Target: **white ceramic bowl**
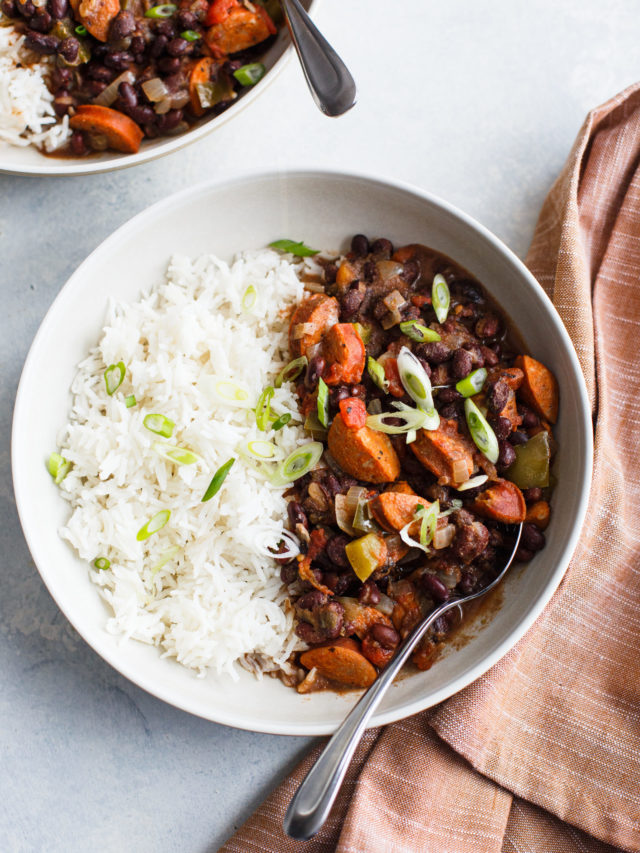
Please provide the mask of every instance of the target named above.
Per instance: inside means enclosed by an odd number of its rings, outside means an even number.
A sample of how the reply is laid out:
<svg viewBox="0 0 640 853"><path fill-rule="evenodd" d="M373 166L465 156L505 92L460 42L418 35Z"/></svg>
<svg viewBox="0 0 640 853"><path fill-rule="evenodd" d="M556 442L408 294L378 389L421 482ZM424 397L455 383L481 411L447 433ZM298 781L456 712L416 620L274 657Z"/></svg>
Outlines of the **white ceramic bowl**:
<svg viewBox="0 0 640 853"><path fill-rule="evenodd" d="M460 211L420 190L367 177L319 172L301 172L252 176L192 188L160 202L126 223L89 256L65 285L46 316L29 352L18 391L13 426L12 462L16 500L27 542L43 579L61 609L86 641L106 660L135 683L173 705L218 722L251 730L300 735L332 732L354 702L355 694L321 693L303 697L270 677L258 682L244 672L237 684L226 678L198 678L171 660L161 659L157 649L132 641L123 644L104 630L107 611L89 577L88 568L56 534L68 511L44 465L67 415L70 398L68 390L77 364L97 339L102 326L108 293L120 299L135 299L140 289L160 279L172 251L193 255L209 251L228 258L237 250L259 247L285 236L330 249L342 249L354 232L388 237L397 243L422 242L451 256L479 278L517 324L529 349L553 370L561 388L561 414L556 433L560 446L556 467L558 482L546 547L530 565L513 569L504 586L504 603L494 617L461 650L447 652L429 672L417 673L392 686L371 725L379 725L408 716L441 701L479 677L515 644L538 616L560 582L578 538L587 503L592 463L591 421L584 383L571 342L550 301L522 263L495 237Z"/></svg>
<svg viewBox="0 0 640 853"><path fill-rule="evenodd" d="M86 157L66 157L45 156L33 146L17 147L0 141L0 173L16 174L26 176L78 176L112 171L148 162L178 150L206 136L231 119L255 100L278 75L293 54L287 27L282 26L274 43L260 60L267 67L267 73L256 85L244 91L230 107L218 116L204 118L197 122L186 132L177 136L168 136L150 140L143 140L139 151L134 154L125 154L113 151L107 151ZM321 0L300 0L307 11L315 11Z"/></svg>

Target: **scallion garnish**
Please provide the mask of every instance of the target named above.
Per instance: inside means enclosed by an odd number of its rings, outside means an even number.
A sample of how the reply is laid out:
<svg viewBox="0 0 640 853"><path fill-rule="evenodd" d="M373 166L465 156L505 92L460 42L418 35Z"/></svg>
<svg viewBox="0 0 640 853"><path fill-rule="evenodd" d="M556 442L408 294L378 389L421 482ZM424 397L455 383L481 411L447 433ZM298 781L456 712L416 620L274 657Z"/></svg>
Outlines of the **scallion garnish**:
<svg viewBox="0 0 640 853"><path fill-rule="evenodd" d="M194 42L198 40L202 37L201 34L193 30L188 29L180 33L180 37L184 39L189 42Z"/></svg>
<svg viewBox="0 0 640 853"><path fill-rule="evenodd" d="M384 367L376 359L371 356L369 356L367 360L367 372L374 383L382 390L386 393L388 393L389 383L386 377Z"/></svg>
<svg viewBox="0 0 640 853"><path fill-rule="evenodd" d="M282 239L271 242L269 246L278 250L300 257L307 257L317 255L319 250L314 250L307 246L302 241L298 242L287 239Z"/></svg>
<svg viewBox="0 0 640 853"><path fill-rule="evenodd" d="M433 425L426 426L427 429L437 429L439 422L439 417L433 402L431 382L422 365L415 355L406 347L402 347L397 359L398 372L403 386L408 394L427 416Z"/></svg>
<svg viewBox="0 0 640 853"><path fill-rule="evenodd" d="M444 323L447 317L450 305L450 292L446 281L441 274L437 274L433 279L432 288L432 304L436 314L439 323Z"/></svg>
<svg viewBox="0 0 640 853"><path fill-rule="evenodd" d="M213 389L214 393L225 403L231 403L235 406L241 408L250 408L250 396L247 389L232 381L228 380L219 380L214 384Z"/></svg>
<svg viewBox="0 0 640 853"><path fill-rule="evenodd" d="M276 462L284 459L284 452L272 442L264 440L254 440L247 442L244 446L239 448L240 454L262 462Z"/></svg>
<svg viewBox="0 0 640 853"><path fill-rule="evenodd" d="M270 402L274 395L274 388L271 386L267 386L260 396L255 410L256 416L256 424L261 431L268 431L271 422L270 415Z"/></svg>
<svg viewBox="0 0 640 853"><path fill-rule="evenodd" d="M111 564L110 560L104 557L99 557L94 560L94 565L96 569L101 570L105 570L109 569Z"/></svg>
<svg viewBox="0 0 640 853"><path fill-rule="evenodd" d="M488 480L488 476L486 474L482 474L475 477L471 478L459 486L455 487L457 491L464 491L476 488L482 485Z"/></svg>
<svg viewBox="0 0 640 853"><path fill-rule="evenodd" d="M50 474L53 478L55 483L58 484L65 478L72 466L72 463L64 457L56 452L50 454L47 467Z"/></svg>
<svg viewBox="0 0 640 853"><path fill-rule="evenodd" d="M290 422L292 417L290 413L284 413L273 423L271 428L275 431L279 431L281 429Z"/></svg>
<svg viewBox="0 0 640 853"><path fill-rule="evenodd" d="M253 308L257 300L257 291L254 285L249 285L246 289L243 295L241 303L243 311L248 311Z"/></svg>
<svg viewBox="0 0 640 853"><path fill-rule="evenodd" d="M135 406L137 402L136 399L135 395L132 394L125 397L125 406L128 408Z"/></svg>
<svg viewBox="0 0 640 853"><path fill-rule="evenodd" d="M440 509L438 500L428 506L426 510L421 510L421 523L419 536L422 547L426 549L434 539L437 527L438 517Z"/></svg>
<svg viewBox="0 0 640 853"><path fill-rule="evenodd" d="M201 502L208 502L220 489L231 468L236 459L232 457L217 470L210 483L201 500Z"/></svg>
<svg viewBox="0 0 640 853"><path fill-rule="evenodd" d="M276 389L280 388L284 382L292 381L297 378L308 365L308 360L306 356L301 356L291 361L280 371L275 380L274 385Z"/></svg>
<svg viewBox="0 0 640 853"><path fill-rule="evenodd" d="M437 342L441 340L441 336L435 331L413 320L409 320L399 324L400 331L412 340L422 343L425 342Z"/></svg>
<svg viewBox="0 0 640 853"><path fill-rule="evenodd" d="M167 549L160 554L159 559L151 568L151 572L152 576L162 569L166 563L180 552L181 550L180 546L175 545Z"/></svg>
<svg viewBox="0 0 640 853"><path fill-rule="evenodd" d="M470 434L474 442L480 451L494 464L497 462L499 454L499 446L497 438L493 430L480 410L471 398L466 398L464 405L466 419Z"/></svg>
<svg viewBox="0 0 640 853"><path fill-rule="evenodd" d="M254 85L263 77L266 72L266 67L261 63L257 62L244 65L233 72L233 75L238 82L245 86L250 86Z"/></svg>
<svg viewBox="0 0 640 853"><path fill-rule="evenodd" d="M75 34L80 37L85 37L88 33L86 27L82 25L77 25L74 29Z"/></svg>
<svg viewBox="0 0 640 853"><path fill-rule="evenodd" d="M109 365L105 371L104 376L107 394L111 396L120 386L124 379L126 371L125 364L121 361L117 363Z"/></svg>
<svg viewBox="0 0 640 853"><path fill-rule="evenodd" d="M143 422L144 426L150 431L158 435L168 438L172 435L175 424L172 420L161 414L155 413L145 415Z"/></svg>
<svg viewBox="0 0 640 853"><path fill-rule="evenodd" d="M329 422L329 392L328 387L322 378L319 378L318 385L317 410L318 420L325 429L328 428Z"/></svg>
<svg viewBox="0 0 640 853"><path fill-rule="evenodd" d="M136 538L139 542L145 540L157 532L165 526L169 520L171 515L170 510L164 509L155 514L151 519L143 525L137 533Z"/></svg>
<svg viewBox="0 0 640 853"><path fill-rule="evenodd" d="M197 454L189 449L163 442L153 442L152 449L161 456L169 461L173 462L180 465L190 465L195 463L201 459Z"/></svg>
<svg viewBox="0 0 640 853"><path fill-rule="evenodd" d="M296 480L303 476L315 466L320 459L324 451L324 445L320 442L313 441L305 444L299 447L291 453L279 467L278 471L272 479L272 482L283 485Z"/></svg>
<svg viewBox="0 0 640 853"><path fill-rule="evenodd" d="M423 428L432 429L435 427L426 425L431 423L429 415L419 408L413 408L401 402L393 402L392 404L397 411L391 412L383 412L377 415L371 415L367 417L366 424L370 429L392 435L408 434L414 430ZM400 425L384 423L389 418L402 421Z"/></svg>
<svg viewBox="0 0 640 853"><path fill-rule="evenodd" d="M145 17L156 19L169 18L176 12L177 6L173 4L160 4L149 9L144 13Z"/></svg>
<svg viewBox="0 0 640 853"><path fill-rule="evenodd" d="M464 397L470 397L480 392L487 377L487 372L486 368L478 368L456 383L455 389Z"/></svg>

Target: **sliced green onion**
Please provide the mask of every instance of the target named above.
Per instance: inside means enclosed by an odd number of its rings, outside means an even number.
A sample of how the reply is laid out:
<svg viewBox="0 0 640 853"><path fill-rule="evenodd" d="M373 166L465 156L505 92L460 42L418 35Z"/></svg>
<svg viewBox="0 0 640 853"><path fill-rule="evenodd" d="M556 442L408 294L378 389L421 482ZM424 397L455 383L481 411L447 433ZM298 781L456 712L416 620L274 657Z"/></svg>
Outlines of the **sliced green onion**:
<svg viewBox="0 0 640 853"><path fill-rule="evenodd" d="M125 376L126 370L124 363L121 361L116 364L112 364L108 366L104 373L104 376L107 393L110 396L119 388L123 381Z"/></svg>
<svg viewBox="0 0 640 853"><path fill-rule="evenodd" d="M399 411L391 412L383 412L377 415L368 415L366 425L371 429L388 434L402 434L409 433L414 430L425 428L425 424L428 420L427 414L420 409L414 409L400 402L394 402L392 405ZM391 425L384 422L389 418L399 419L404 422L400 425Z"/></svg>
<svg viewBox="0 0 640 853"><path fill-rule="evenodd" d="M308 360L306 356L301 356L291 361L280 371L275 380L274 385L277 389L281 387L284 382L292 381L297 378L308 365Z"/></svg>
<svg viewBox="0 0 640 853"><path fill-rule="evenodd" d="M470 397L480 392L487 377L487 370L483 367L472 371L468 376L457 382L455 388L463 397Z"/></svg>
<svg viewBox="0 0 640 853"><path fill-rule="evenodd" d="M324 428L328 428L329 422L329 392L328 387L322 378L319 378L318 385L317 408L317 413L319 422Z"/></svg>
<svg viewBox="0 0 640 853"><path fill-rule="evenodd" d="M50 454L47 467L50 474L53 478L55 483L58 484L64 479L72 467L72 463L60 454L54 452Z"/></svg>
<svg viewBox="0 0 640 853"><path fill-rule="evenodd" d="M74 33L80 37L85 37L88 33L86 27L82 25L79 25L74 28Z"/></svg>
<svg viewBox="0 0 640 853"><path fill-rule="evenodd" d="M417 438L417 430L415 429L411 429L406 435L406 444L409 444L414 442Z"/></svg>
<svg viewBox="0 0 640 853"><path fill-rule="evenodd" d="M163 568L165 564L180 552L181 550L180 546L175 545L167 549L161 553L159 559L154 566L151 567L151 574L153 576Z"/></svg>
<svg viewBox="0 0 640 853"><path fill-rule="evenodd" d="M168 438L172 435L175 424L172 420L161 414L155 413L144 416L143 425L150 431L158 435Z"/></svg>
<svg viewBox="0 0 640 853"><path fill-rule="evenodd" d="M200 502L207 502L219 491L223 483L236 459L232 457L219 468L215 473Z"/></svg>
<svg viewBox="0 0 640 853"><path fill-rule="evenodd" d="M318 250L314 250L307 246L302 241L298 242L287 239L282 239L271 242L269 246L278 250L289 253L299 257L306 257L313 256L319 253Z"/></svg>
<svg viewBox="0 0 640 853"><path fill-rule="evenodd" d="M439 323L444 323L447 317L450 305L450 292L446 281L441 274L437 274L433 279L432 288L432 304L436 314Z"/></svg>
<svg viewBox="0 0 640 853"><path fill-rule="evenodd" d="M420 543L425 550L434 539L437 527L438 516L440 511L439 501L435 500L426 510L421 511L421 515L422 519L420 529Z"/></svg>
<svg viewBox="0 0 640 853"><path fill-rule="evenodd" d="M371 338L372 330L371 326L366 326L357 322L352 324L362 341L365 345L369 343Z"/></svg>
<svg viewBox="0 0 640 853"><path fill-rule="evenodd" d="M136 538L139 542L147 539L165 526L169 520L171 515L170 510L164 509L155 514L148 522L143 525L137 533Z"/></svg>
<svg viewBox="0 0 640 853"><path fill-rule="evenodd" d="M173 462L180 465L190 465L199 461L201 457L197 454L189 449L163 442L153 442L152 449L161 456L169 461Z"/></svg>
<svg viewBox="0 0 640 853"><path fill-rule="evenodd" d="M217 397L226 403L230 403L239 408L251 408L249 391L245 388L234 382L229 380L218 380L213 387L213 391Z"/></svg>
<svg viewBox="0 0 640 853"><path fill-rule="evenodd" d="M198 40L202 37L201 34L193 30L186 30L180 33L180 37L184 39L189 42L194 42Z"/></svg>
<svg viewBox="0 0 640 853"><path fill-rule="evenodd" d="M386 393L388 393L389 383L386 377L384 367L373 357L369 356L367 360L367 372L374 383L382 390Z"/></svg>
<svg viewBox="0 0 640 853"><path fill-rule="evenodd" d="M104 557L99 557L94 560L94 565L96 569L101 570L105 570L109 569L111 564L110 560Z"/></svg>
<svg viewBox="0 0 640 853"><path fill-rule="evenodd" d="M488 480L488 476L486 474L482 474L475 477L471 478L459 486L455 487L457 491L464 491L472 489L482 485Z"/></svg>
<svg viewBox="0 0 640 853"><path fill-rule="evenodd" d="M402 333L411 339L417 342L436 342L441 340L441 336L435 331L413 320L400 322L399 327Z"/></svg>
<svg viewBox="0 0 640 853"><path fill-rule="evenodd" d="M433 402L431 383L422 365L415 355L406 347L402 347L397 359L398 372L403 386L408 394L427 415L433 425L424 428L430 429L436 429L439 423L439 418Z"/></svg>
<svg viewBox="0 0 640 853"><path fill-rule="evenodd" d="M135 395L132 394L125 397L125 405L128 409L136 405L137 401Z"/></svg>
<svg viewBox="0 0 640 853"><path fill-rule="evenodd" d="M260 396L255 410L257 427L262 431L267 431L270 427L270 402L275 392L273 386L267 386Z"/></svg>
<svg viewBox="0 0 640 853"><path fill-rule="evenodd" d="M257 299L257 291L254 285L249 285L246 289L243 295L241 303L243 310L248 311L253 308L256 303Z"/></svg>
<svg viewBox="0 0 640 853"><path fill-rule="evenodd" d="M466 420L472 439L478 448L492 463L496 464L499 454L499 447L497 438L493 430L480 410L471 398L467 398L464 404Z"/></svg>
<svg viewBox="0 0 640 853"><path fill-rule="evenodd" d="M177 6L173 4L160 4L149 9L144 13L145 17L156 19L169 18L176 12Z"/></svg>
<svg viewBox="0 0 640 853"><path fill-rule="evenodd" d="M244 86L250 86L254 85L263 77L266 72L266 67L261 63L257 62L245 65L237 69L233 74L236 80Z"/></svg>
<svg viewBox="0 0 640 853"><path fill-rule="evenodd" d="M279 447L272 442L264 440L251 440L239 448L240 454L262 462L274 462L282 460L285 454Z"/></svg>
<svg viewBox="0 0 640 853"><path fill-rule="evenodd" d="M276 420L272 425L271 430L278 431L291 421L292 415L288 413L284 413L279 417Z"/></svg>
<svg viewBox="0 0 640 853"><path fill-rule="evenodd" d="M279 467L278 470L272 479L273 485L283 485L296 480L303 476L317 464L321 457L324 451L324 445L320 442L312 441L301 446L292 452Z"/></svg>

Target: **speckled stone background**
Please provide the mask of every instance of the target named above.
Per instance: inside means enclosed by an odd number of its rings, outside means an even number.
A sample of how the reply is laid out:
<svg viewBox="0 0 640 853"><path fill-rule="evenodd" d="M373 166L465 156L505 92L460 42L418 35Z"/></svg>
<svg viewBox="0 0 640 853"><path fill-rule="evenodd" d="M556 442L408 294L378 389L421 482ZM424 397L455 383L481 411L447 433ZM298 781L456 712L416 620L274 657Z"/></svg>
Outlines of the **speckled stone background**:
<svg viewBox="0 0 640 853"><path fill-rule="evenodd" d="M329 120L316 111L294 60L254 106L207 139L150 165L102 176L44 180L0 176L0 279L2 290L0 349L0 500L0 850L120 853L212 853L309 747L309 740L254 734L215 725L180 712L139 690L97 657L66 622L40 580L23 539L13 500L10 467L10 429L14 396L30 341L55 295L79 262L115 228L152 202L193 183L250 169L334 165L410 181L446 198L483 222L521 256L525 253L542 200L560 168L586 112L640 77L636 0L448 0L441 4L424 0L323 0L315 19L351 66L359 86L359 103L345 118Z"/></svg>

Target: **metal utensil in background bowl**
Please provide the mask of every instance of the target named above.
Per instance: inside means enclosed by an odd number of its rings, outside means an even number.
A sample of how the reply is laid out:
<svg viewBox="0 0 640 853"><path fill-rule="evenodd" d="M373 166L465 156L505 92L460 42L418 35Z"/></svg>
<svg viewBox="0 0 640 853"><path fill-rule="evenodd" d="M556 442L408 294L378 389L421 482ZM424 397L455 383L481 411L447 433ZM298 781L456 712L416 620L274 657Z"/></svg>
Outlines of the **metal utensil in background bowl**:
<svg viewBox="0 0 640 853"><path fill-rule="evenodd" d="M257 84L242 92L232 105L217 116L204 117L191 126L189 130L178 135L143 140L139 151L132 155L109 150L84 157L45 155L33 146L19 147L0 141L0 173L28 176L78 176L113 171L148 162L178 150L203 138L234 118L238 113L248 107L275 79L292 57L292 44L287 26L282 25L273 44L260 58L268 71ZM321 0L300 0L305 11L315 11Z"/></svg>
<svg viewBox="0 0 640 853"><path fill-rule="evenodd" d="M445 202L410 186L369 176L313 171L253 175L194 187L161 201L123 225L87 258L61 290L38 331L25 364L16 400L12 438L12 463L16 501L27 542L43 580L63 612L86 641L118 671L149 692L178 707L211 720L244 729L291 735L316 735L334 732L359 694L318 693L303 697L271 677L260 681L243 671L238 681L212 675L201 679L171 660L161 658L157 649L131 640L124 644L104 630L109 613L89 578L90 567L78 559L56 531L67 519L67 508L45 467L46 460L69 413L69 389L78 363L97 340L103 325L108 294L120 300L135 300L141 290L162 279L171 252L193 255L210 251L228 259L239 250L264 246L274 239L288 237L327 249L344 249L355 232L387 237L398 243L423 242L451 256L481 280L518 327L529 349L556 373L561 391L561 411L556 433L560 448L554 469L559 482L553 496L553 519L547 531L547 545L529 565L512 569L502 586L504 602L492 618L461 650L448 649L430 671L409 676L392 685L370 723L373 727L401 719L442 701L478 678L516 643L546 605L566 569L585 515L591 474L592 452L590 408L576 355L561 320L539 285L513 253L485 228Z"/></svg>

